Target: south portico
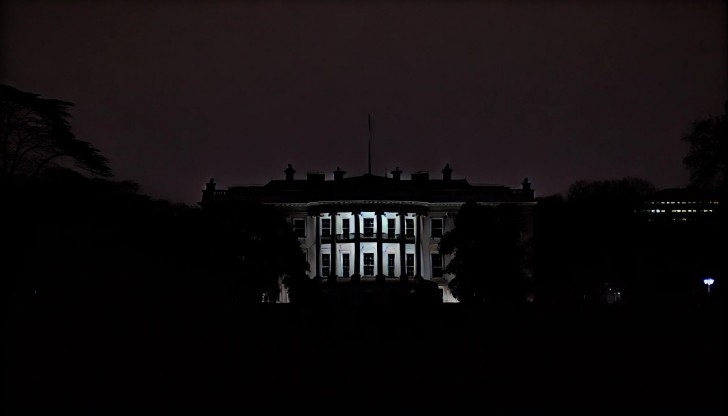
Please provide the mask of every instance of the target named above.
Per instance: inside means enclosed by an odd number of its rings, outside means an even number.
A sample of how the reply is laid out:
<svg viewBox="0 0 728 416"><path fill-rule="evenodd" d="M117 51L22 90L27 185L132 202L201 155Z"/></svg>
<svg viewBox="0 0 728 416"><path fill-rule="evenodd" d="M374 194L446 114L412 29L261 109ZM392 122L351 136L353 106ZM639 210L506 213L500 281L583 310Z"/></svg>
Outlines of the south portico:
<svg viewBox="0 0 728 416"><path fill-rule="evenodd" d="M302 236L303 246L312 246L307 257L311 266L313 276L335 281L339 279L395 279L406 280L415 276L423 276L423 224L427 216L427 207L425 203L414 202L368 201L336 201L311 204L306 208L306 214L313 227L313 241L306 236Z"/></svg>

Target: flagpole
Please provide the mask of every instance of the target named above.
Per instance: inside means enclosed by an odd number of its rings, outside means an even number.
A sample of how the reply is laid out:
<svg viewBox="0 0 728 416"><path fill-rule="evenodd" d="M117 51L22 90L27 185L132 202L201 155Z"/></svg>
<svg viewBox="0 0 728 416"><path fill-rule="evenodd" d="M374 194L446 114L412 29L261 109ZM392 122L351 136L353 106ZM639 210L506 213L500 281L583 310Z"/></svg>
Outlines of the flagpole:
<svg viewBox="0 0 728 416"><path fill-rule="evenodd" d="M372 172L371 165L371 145L372 133L371 118L371 114L369 114L368 121L369 134L368 151L368 173L370 176Z"/></svg>

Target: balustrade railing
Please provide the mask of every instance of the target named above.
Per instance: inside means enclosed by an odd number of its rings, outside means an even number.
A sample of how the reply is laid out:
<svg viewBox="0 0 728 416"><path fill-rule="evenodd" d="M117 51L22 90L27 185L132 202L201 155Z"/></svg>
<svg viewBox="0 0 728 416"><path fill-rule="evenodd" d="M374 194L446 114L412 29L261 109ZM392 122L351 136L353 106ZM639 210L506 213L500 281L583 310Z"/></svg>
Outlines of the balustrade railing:
<svg viewBox="0 0 728 416"><path fill-rule="evenodd" d="M336 240L340 242L345 241L354 241L356 237L356 233L336 233ZM401 235L402 234L396 233L392 233L386 232L382 234L382 238L386 240L399 240ZM364 240L373 240L377 238L377 233L373 232L371 233L361 233L360 238ZM332 240L332 235L325 235L321 234L321 242L327 242ZM415 234L405 234L403 238L407 241L415 241Z"/></svg>

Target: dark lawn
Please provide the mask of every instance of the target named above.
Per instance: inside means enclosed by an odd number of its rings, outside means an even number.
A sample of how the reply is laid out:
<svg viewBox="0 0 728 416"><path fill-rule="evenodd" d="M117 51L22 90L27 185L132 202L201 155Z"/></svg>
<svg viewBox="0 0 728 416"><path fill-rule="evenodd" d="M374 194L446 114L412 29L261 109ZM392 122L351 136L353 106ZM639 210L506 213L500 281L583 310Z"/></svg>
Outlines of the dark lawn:
<svg viewBox="0 0 728 416"><path fill-rule="evenodd" d="M66 303L38 301L6 308L4 374L5 405L11 414L72 410L77 414L180 411L230 413L240 410L329 410L342 414L368 407L380 411L392 408L418 412L445 409L470 413L479 409L506 410L570 410L587 414L596 412L669 411L679 414L722 414L725 386L723 322L715 311L704 308L645 310L604 308L542 309L535 304L528 308L468 308L453 304L425 307L298 308L292 305L263 305L255 308L137 299L128 303L75 300Z"/></svg>

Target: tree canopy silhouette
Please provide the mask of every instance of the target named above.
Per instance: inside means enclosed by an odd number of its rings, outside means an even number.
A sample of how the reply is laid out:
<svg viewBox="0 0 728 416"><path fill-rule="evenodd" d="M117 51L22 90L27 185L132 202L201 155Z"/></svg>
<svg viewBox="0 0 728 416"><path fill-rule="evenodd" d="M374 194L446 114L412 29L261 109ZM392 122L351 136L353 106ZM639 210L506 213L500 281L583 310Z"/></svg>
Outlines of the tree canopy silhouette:
<svg viewBox="0 0 728 416"><path fill-rule="evenodd" d="M305 275L308 265L301 250L300 245L291 227L280 213L271 207L255 203L241 203L218 204L207 207L203 211L211 222L208 226L213 230L211 245L218 251L215 257L225 271L232 272L237 294L243 297L245 302L258 303L264 298L268 301L275 301L279 293L279 280L291 276Z"/></svg>
<svg viewBox="0 0 728 416"><path fill-rule="evenodd" d="M639 178L627 177L623 179L595 181L578 181L571 185L568 191L568 201L575 204L587 205L614 212L615 207L620 207L627 212L632 212L635 206L656 192L655 186L651 183Z"/></svg>
<svg viewBox="0 0 728 416"><path fill-rule="evenodd" d="M612 284L622 287L626 285L636 285L649 268L646 263L644 236L645 221L638 212L643 203L656 192L655 186L644 179L629 177L619 179L592 181L578 181L570 186L567 197L568 229L563 231L567 236L566 249L570 269L576 279L575 283L589 296L599 296L600 291L605 287Z"/></svg>
<svg viewBox="0 0 728 416"><path fill-rule="evenodd" d="M0 174L4 178L19 176L35 176L58 160L68 158L80 169L99 176L108 177L112 175L108 160L92 144L74 137L68 120L71 116L69 112L72 103L55 99L41 98L39 94L24 92L6 85L0 85Z"/></svg>
<svg viewBox="0 0 728 416"><path fill-rule="evenodd" d="M726 172L728 168L728 100L725 104L724 114L719 116L712 116L705 119L694 121L691 130L682 140L688 142L690 146L688 153L682 161L689 172L692 185L701 188L711 190L726 190Z"/></svg>
<svg viewBox="0 0 728 416"><path fill-rule="evenodd" d="M454 254L454 257L445 268L446 272L455 274L455 278L449 282L449 286L455 298L464 303L491 302L517 302L523 299L525 278L523 271L524 249L520 241L521 219L518 207L511 204L502 204L494 207L481 205L474 202L468 202L460 208L455 221L455 228L443 235L439 245L440 254Z"/></svg>

